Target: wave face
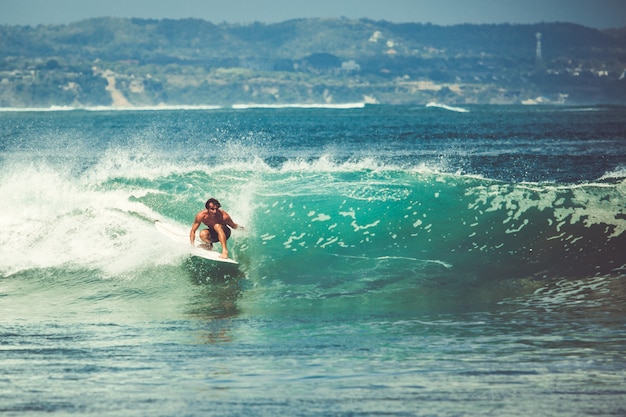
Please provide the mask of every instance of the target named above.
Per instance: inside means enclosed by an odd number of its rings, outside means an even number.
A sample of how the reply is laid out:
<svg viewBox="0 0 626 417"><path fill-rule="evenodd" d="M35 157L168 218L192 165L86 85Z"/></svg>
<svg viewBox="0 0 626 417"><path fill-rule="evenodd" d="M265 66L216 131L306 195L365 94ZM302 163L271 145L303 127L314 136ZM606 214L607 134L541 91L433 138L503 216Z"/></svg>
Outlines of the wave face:
<svg viewBox="0 0 626 417"><path fill-rule="evenodd" d="M184 111L3 113L4 119L0 192L3 197L0 271L7 278L44 270L91 271L105 279L145 277L152 269L180 265L185 251L162 239L147 220L160 218L186 230L208 197L215 196L238 223L247 226L247 232L233 232L230 252L242 265L236 274L255 286L266 288L274 301L317 299L365 300L415 307L415 300L434 291L461 297L478 288L472 296L483 297L486 288L497 302L554 282L608 276L622 278L626 267L626 209L624 205L626 154L623 132L624 113L622 108L575 109L471 108L467 113L449 112L436 107L416 108L370 106L354 109L223 109ZM187 263L204 280L214 279L215 271Z"/></svg>

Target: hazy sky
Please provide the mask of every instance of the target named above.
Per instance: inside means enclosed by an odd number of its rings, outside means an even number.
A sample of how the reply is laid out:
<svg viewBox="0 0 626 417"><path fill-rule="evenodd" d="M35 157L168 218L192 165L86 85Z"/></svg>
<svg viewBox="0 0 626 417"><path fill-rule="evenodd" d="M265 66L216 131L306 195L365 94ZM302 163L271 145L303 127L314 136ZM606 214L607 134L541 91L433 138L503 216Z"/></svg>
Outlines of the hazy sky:
<svg viewBox="0 0 626 417"><path fill-rule="evenodd" d="M85 18L110 16L115 17L166 18L178 19L192 17L204 19L213 22L249 23L254 22L274 23L291 19L312 17L333 18L344 17L356 19L363 18L396 22L414 22L447 25L466 23L513 23L570 22L600 29L626 27L626 0L0 0L0 24L20 25L61 24L74 22Z"/></svg>

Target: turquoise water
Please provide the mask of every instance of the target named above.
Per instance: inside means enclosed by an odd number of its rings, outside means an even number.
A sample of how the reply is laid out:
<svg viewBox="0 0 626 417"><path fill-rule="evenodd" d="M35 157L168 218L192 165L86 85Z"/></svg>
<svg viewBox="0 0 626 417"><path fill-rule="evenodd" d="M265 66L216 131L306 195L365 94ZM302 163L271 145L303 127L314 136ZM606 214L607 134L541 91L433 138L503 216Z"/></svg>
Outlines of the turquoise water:
<svg viewBox="0 0 626 417"><path fill-rule="evenodd" d="M470 106L465 114L432 107L370 106L350 109L265 108L193 110L1 112L0 234L0 410L7 415L347 415L618 415L626 413L624 274L626 266L626 110L621 107L560 107ZM240 266L216 265L195 258L157 232L151 220L161 219L188 231L195 214L212 195L247 231L233 231L229 250Z"/></svg>

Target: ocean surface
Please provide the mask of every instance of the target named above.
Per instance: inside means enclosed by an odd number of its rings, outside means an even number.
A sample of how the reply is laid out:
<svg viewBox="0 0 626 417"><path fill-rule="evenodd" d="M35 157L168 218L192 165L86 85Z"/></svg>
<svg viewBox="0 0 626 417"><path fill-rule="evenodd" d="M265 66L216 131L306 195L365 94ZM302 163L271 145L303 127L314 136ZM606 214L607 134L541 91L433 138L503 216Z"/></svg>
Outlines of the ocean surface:
<svg viewBox="0 0 626 417"><path fill-rule="evenodd" d="M104 416L626 416L626 107L508 106L368 106L195 108L124 110L0 111L0 415L5 416L69 415ZM159 234L152 222L157 219L186 231L208 197L215 197L245 231L234 230L228 245L239 265L217 264L188 256L188 249Z"/></svg>

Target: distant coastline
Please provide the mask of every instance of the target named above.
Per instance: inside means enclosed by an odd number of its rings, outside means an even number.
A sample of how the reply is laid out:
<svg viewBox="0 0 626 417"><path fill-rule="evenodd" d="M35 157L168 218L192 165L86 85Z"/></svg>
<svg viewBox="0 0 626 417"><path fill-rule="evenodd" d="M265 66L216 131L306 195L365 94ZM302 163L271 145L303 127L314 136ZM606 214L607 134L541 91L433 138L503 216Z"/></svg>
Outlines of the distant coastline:
<svg viewBox="0 0 626 417"><path fill-rule="evenodd" d="M532 25L461 25L445 27L426 24L395 24L383 21L336 19L301 19L274 24L217 25L199 19L167 20L98 18L62 25L28 27L0 26L0 108L144 108L281 107L349 106L368 104L418 104L438 103L459 108L469 104L626 104L626 28L603 31L569 23L548 23Z"/></svg>

